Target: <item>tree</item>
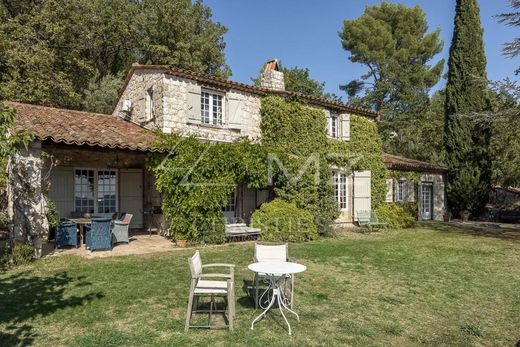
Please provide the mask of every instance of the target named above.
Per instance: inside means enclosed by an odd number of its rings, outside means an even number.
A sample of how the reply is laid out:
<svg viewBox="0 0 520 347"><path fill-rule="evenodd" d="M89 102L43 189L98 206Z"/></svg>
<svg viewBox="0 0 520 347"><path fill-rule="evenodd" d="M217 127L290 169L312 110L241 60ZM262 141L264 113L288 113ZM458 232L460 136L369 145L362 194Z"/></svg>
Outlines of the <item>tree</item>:
<svg viewBox="0 0 520 347"><path fill-rule="evenodd" d="M152 64L168 64L214 75L228 77L231 70L225 63L223 34L227 31L225 27L212 21L210 9L199 0L194 3L190 0L147 0L139 1L117 0L72 0L64 2L57 0L33 1L11 1L3 0L0 4L0 91L6 98L19 101L80 109L85 106L84 98L90 97L92 85L100 85L127 72L133 62ZM98 100L95 111L105 111L112 106L113 100L106 100L101 105Z"/></svg>
<svg viewBox="0 0 520 347"><path fill-rule="evenodd" d="M491 163L489 150L491 133L489 122L479 116L479 113L491 110L490 97L487 85L486 70L486 60L483 43L483 30L480 24L480 12L476 0L457 0L455 19L455 26L450 51L448 66L448 80L446 88L445 113L445 135L446 157L449 170L447 190L448 196L448 205L453 214L457 215L466 211L475 214L479 214L487 201L491 182Z"/></svg>
<svg viewBox="0 0 520 347"><path fill-rule="evenodd" d="M379 5L367 6L364 13L355 20L345 20L340 36L343 48L350 53L349 61L362 64L367 68L366 74L362 75L360 80L353 80L340 88L348 93L350 103L379 111L383 115L380 124L380 131L384 142L385 150L399 154L408 155L413 154L405 150L410 147L396 145L395 138L408 138L407 143L416 143L419 147L423 138L410 138L414 132L412 128L422 121L421 118L429 107L429 91L440 80L444 64L442 59L432 66L428 63L442 50L443 42L439 37L440 29L429 33L425 14L419 6L409 8L404 5L383 2Z"/></svg>
<svg viewBox="0 0 520 347"><path fill-rule="evenodd" d="M520 0L509 0L510 7L514 10L508 13L503 13L496 16L496 17L500 23L504 23L510 26L520 26ZM513 58L520 54L520 38L515 38L515 39L505 44L505 46L503 49L503 54L508 57ZM520 68L518 68L515 73L517 74L520 73Z"/></svg>

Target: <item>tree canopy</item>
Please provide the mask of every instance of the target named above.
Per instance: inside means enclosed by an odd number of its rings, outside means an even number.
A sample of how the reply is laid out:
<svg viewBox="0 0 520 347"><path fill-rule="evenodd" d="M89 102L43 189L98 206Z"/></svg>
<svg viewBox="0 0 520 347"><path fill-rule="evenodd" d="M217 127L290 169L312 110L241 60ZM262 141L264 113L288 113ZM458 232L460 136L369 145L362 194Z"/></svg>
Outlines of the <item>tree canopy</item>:
<svg viewBox="0 0 520 347"><path fill-rule="evenodd" d="M113 101L100 94L94 95L92 88L97 85L115 84L114 79L120 79L134 62L150 64L168 64L214 75L225 77L230 76L230 70L225 61L223 36L227 29L220 24L212 21L211 10L199 0L144 0L138 1L122 0L16 1L2 0L0 6L0 96L13 100L95 111L105 111L112 106Z"/></svg>
<svg viewBox="0 0 520 347"><path fill-rule="evenodd" d="M416 152L408 150L413 147L424 147L421 142L425 139L418 136L414 128L417 124L429 121L425 118L429 107L429 91L440 80L444 65L443 58L434 64L430 63L443 47L443 42L439 37L440 29L429 32L425 13L418 5L411 8L404 5L383 2L379 5L367 6L361 17L351 20L345 20L340 35L343 48L350 54L348 59L353 62L363 64L368 71L358 79L339 87L349 95L349 102L355 105L366 107L381 112L383 116L380 123L380 130L386 151L407 156L414 156ZM404 145L399 146L395 139L400 139Z"/></svg>
<svg viewBox="0 0 520 347"><path fill-rule="evenodd" d="M491 110L490 96L487 84L486 69L486 60L483 42L483 30L480 23L480 11L476 0L457 0L454 32L451 45L448 66L448 80L446 88L445 111L445 135L446 157L449 170L447 190L449 207L455 215L467 211L477 214L481 212L487 200L491 182L491 169L490 146L491 132L489 123L478 114Z"/></svg>
<svg viewBox="0 0 520 347"><path fill-rule="evenodd" d="M520 0L509 0L510 7L512 8L512 12L503 13L496 16L496 17L500 23L504 23L510 26L516 27L520 26ZM517 57L520 53L520 38L516 38L511 41L506 43L503 49L503 54L508 57L511 58ZM520 67L516 70L516 74L520 73Z"/></svg>

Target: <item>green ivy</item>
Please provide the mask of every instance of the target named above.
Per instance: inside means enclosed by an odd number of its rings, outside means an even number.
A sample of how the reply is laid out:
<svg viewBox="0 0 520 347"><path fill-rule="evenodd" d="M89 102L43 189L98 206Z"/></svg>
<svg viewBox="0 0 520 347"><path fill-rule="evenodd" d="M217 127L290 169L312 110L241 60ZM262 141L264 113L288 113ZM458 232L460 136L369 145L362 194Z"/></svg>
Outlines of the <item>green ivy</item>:
<svg viewBox="0 0 520 347"><path fill-rule="evenodd" d="M372 207L374 210L384 202L386 194L386 180L388 171L383 161L382 154L383 153L382 144L375 122L361 116L351 115L350 122L350 141L341 141L333 139L329 139L329 163L334 166L342 168L348 172L363 170L371 170Z"/></svg>
<svg viewBox="0 0 520 347"><path fill-rule="evenodd" d="M274 164L273 177L274 191L277 197L294 204L299 208L309 211L312 215L320 233L328 232L330 226L339 215L339 209L333 197L333 187L331 183L331 170L327 163L328 147L328 140L326 132L327 120L323 111L303 104L294 100L288 100L274 96L269 96L262 99L261 116L262 143L267 149L271 155L275 155L284 166L286 173ZM292 180L288 178L286 174L290 176Z"/></svg>
<svg viewBox="0 0 520 347"><path fill-rule="evenodd" d="M222 207L226 205L230 194L238 184L246 184L251 188L260 188L265 186L267 180L266 153L262 147L247 140L241 139L233 143L221 143L203 142L194 137L187 137L163 134L163 140L160 146L168 151L168 154L155 154L149 157L148 167L156 175L156 188L163 194L162 208L169 225L169 233L175 239L186 239L192 241L204 241L214 243L224 242L225 236L224 229L225 225L222 211Z"/></svg>

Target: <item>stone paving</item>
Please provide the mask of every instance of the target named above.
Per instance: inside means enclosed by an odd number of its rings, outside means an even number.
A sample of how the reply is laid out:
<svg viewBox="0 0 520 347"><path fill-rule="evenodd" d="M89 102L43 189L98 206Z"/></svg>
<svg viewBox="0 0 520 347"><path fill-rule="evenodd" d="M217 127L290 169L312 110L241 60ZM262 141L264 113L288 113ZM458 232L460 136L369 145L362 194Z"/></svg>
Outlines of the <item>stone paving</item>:
<svg viewBox="0 0 520 347"><path fill-rule="evenodd" d="M69 247L62 249L54 250L54 243L52 242L47 243L44 247L44 253L46 257L69 255L73 255L82 256L88 258L102 258L106 257L119 256L143 254L164 252L182 249L183 248L176 247L174 243L164 237L159 235L135 234L130 237L130 244L122 243L115 244L112 250L91 252L84 247L76 248Z"/></svg>

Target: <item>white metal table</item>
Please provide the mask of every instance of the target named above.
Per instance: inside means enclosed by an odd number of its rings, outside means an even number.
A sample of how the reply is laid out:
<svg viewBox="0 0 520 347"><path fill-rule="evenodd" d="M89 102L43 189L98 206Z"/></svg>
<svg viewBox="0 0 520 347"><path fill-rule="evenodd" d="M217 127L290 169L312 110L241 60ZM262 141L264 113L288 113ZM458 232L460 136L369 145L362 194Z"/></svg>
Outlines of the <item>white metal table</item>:
<svg viewBox="0 0 520 347"><path fill-rule="evenodd" d="M269 288L263 293L265 294L268 290L272 290L272 297L270 300L268 305L259 316L254 319L251 325L251 329L253 329L255 323L267 315L267 313L274 305L276 301L281 313L288 327L289 335L292 333L290 325L283 311L285 309L295 315L299 322L299 318L298 314L287 306L286 299L283 292L280 287L286 279L286 275L293 275L297 273L300 273L306 270L306 266L291 262L284 262L274 261L272 262L259 262L253 263L248 266L249 270L261 274L265 274L269 280Z"/></svg>

